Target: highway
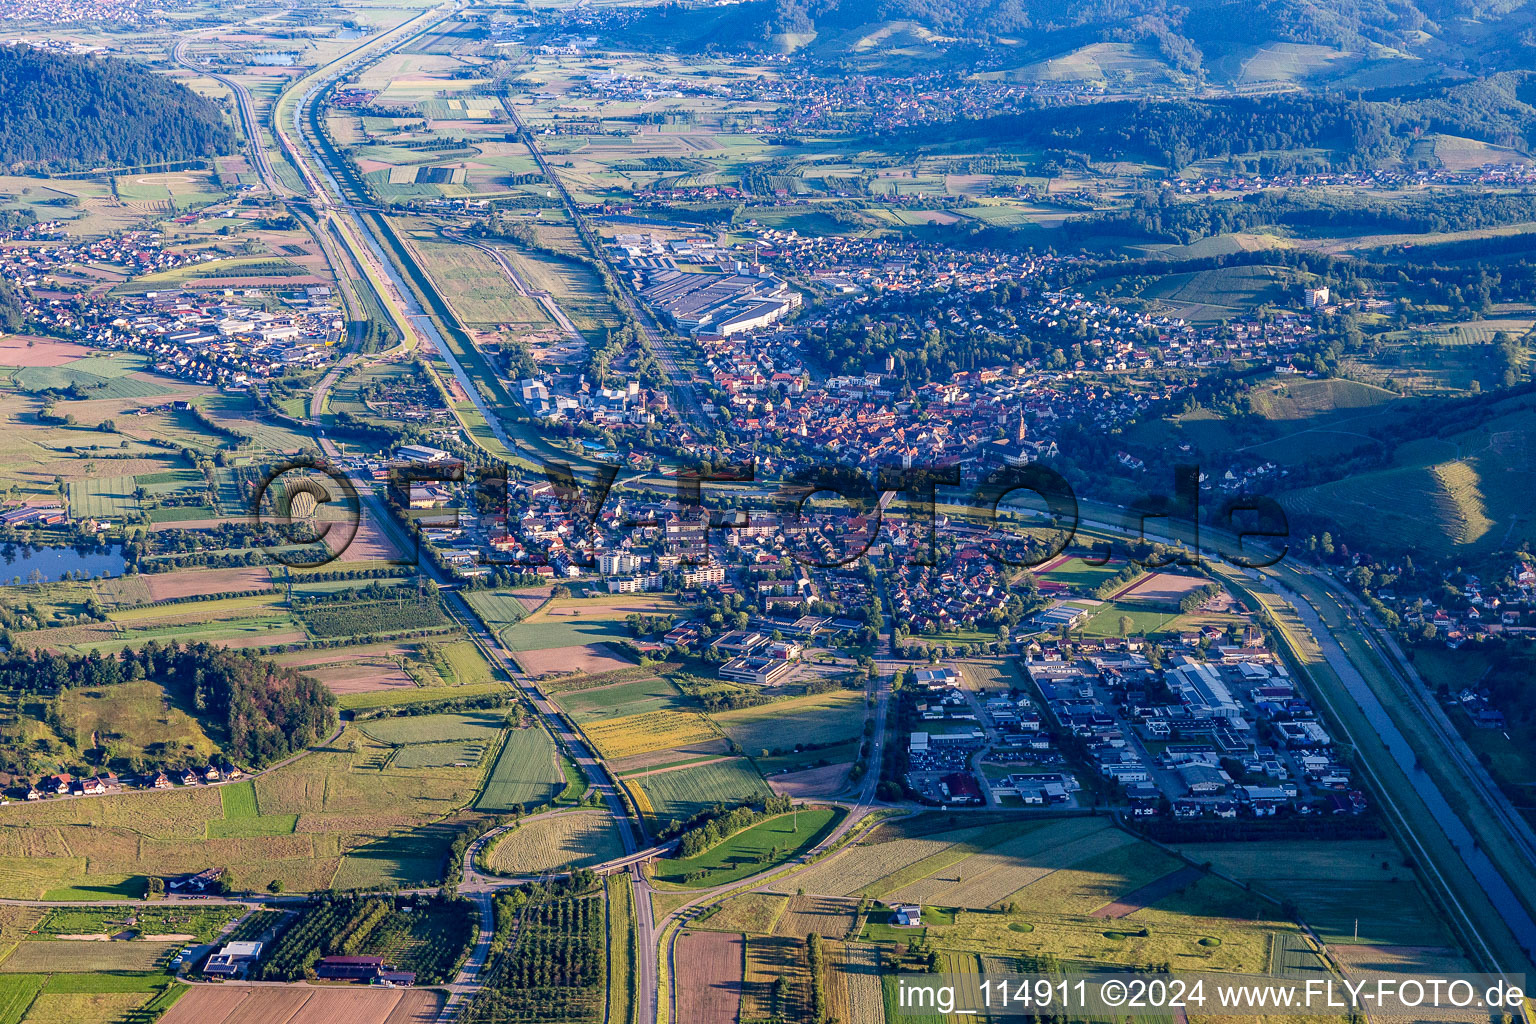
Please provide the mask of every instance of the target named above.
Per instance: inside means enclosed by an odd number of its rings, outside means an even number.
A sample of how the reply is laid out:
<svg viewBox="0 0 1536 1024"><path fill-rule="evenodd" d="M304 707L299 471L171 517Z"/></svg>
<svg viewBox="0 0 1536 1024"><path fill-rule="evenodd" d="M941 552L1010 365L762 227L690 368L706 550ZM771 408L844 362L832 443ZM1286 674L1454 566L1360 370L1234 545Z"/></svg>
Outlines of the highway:
<svg viewBox="0 0 1536 1024"><path fill-rule="evenodd" d="M1479 797L1509 835L1516 849L1529 865L1536 865L1536 833L1470 750L1439 703L1427 696L1430 688L1389 630L1377 620L1373 612L1350 591L1328 575L1319 573L1313 577L1326 586L1345 615L1365 642L1394 675L1404 697L1460 772L1467 777Z"/></svg>
<svg viewBox="0 0 1536 1024"><path fill-rule="evenodd" d="M1395 764L1415 782L1413 786L1459 857L1463 868L1476 880L1510 931L1526 950L1536 949L1536 925L1502 874L1494 866L1454 808L1453 795L1447 796L1428 775L1417 767L1418 757L1374 692L1316 612L1302 596L1277 584L1273 590L1293 607L1318 644L1349 695L1359 706ZM1467 922L1475 943L1482 943L1482 955L1490 964L1499 962L1469 918ZM1370 748L1357 743L1357 751L1364 755ZM1511 965L1499 964L1504 970L1519 970Z"/></svg>
<svg viewBox="0 0 1536 1024"><path fill-rule="evenodd" d="M381 305L398 319L403 331L430 340L499 441L511 452L519 449L390 260L359 207L354 206L326 161L326 152L303 129L311 107L322 95L324 86L350 68L340 68L310 85L294 107L290 139L287 125L278 124L279 141L293 157L321 220L332 219L354 255L366 261L376 288L382 282ZM1457 813L1458 794L1441 791L1424 773L1414 771L1415 754L1365 681L1307 602L1291 591L1277 590L1316 638L1328 662L1380 735L1387 756L1414 779L1426 804L1459 859L1454 863L1425 863L1425 874L1467 871L1519 943L1528 950L1536 949L1536 926L1508 882L1482 850ZM620 825L627 856L640 855L646 848L643 823L631 818L611 778L573 725L516 668L509 653L455 592L447 592L449 604L463 620L488 658L504 670L573 758ZM674 980L676 925L705 906L785 873L785 866L718 890L702 890L689 903L658 921L650 920L649 887L637 863L632 862L637 914L637 998L643 1024L655 1024L663 996L675 1021L675 984L667 994L656 993L658 954L665 952L669 978ZM901 663L888 656L880 659L870 766L858 791L839 803L849 813L817 851L841 839L874 805L891 683ZM662 367L666 370L690 420L703 423L701 406L670 339L659 336L622 281L618 292ZM532 133L512 111L518 130L588 246L599 259L602 251L557 173L547 163ZM1492 807L1508 806L1457 739L1446 735L1452 766ZM486 928L494 884L465 874L466 894L480 902ZM472 960L459 980L461 999L471 996L484 963ZM1499 822L1530 855L1529 832L1522 840L1517 813ZM385 524L390 522L368 482L358 489L365 502ZM499 253L493 253L514 287L537 298ZM1477 939L1476 914L1458 906L1465 931ZM394 43L369 56L380 56L416 36L405 32ZM1383 756L1368 745L1356 745L1363 759ZM1486 944L1479 954L1490 963L1499 963ZM555 318L566 330L574 330L561 312ZM1372 637L1356 612L1355 628ZM321 437L322 450L334 456L334 446ZM421 569L436 576L430 564Z"/></svg>

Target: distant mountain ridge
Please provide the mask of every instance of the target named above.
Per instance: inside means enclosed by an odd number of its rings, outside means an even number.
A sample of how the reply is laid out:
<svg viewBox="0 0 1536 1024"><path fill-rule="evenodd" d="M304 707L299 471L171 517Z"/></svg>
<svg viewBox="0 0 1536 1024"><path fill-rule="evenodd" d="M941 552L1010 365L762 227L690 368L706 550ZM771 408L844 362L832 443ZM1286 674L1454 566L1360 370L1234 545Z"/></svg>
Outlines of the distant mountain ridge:
<svg viewBox="0 0 1536 1024"><path fill-rule="evenodd" d="M99 167L136 166L182 161L234 152L237 138L216 104L176 82L125 59L58 54L20 45L0 47L0 164L17 170L70 171Z"/></svg>
<svg viewBox="0 0 1536 1024"><path fill-rule="evenodd" d="M964 45L1004 43L1026 54L1051 57L1097 42L1148 44L1172 69L1197 76L1235 49L1282 43L1312 45L1353 52L1377 51L1425 57L1460 64L1473 73L1536 67L1536 1L1520 0L1480 4L1467 0L1098 0L753 0L745 3L715 7L675 4L649 8L626 23L638 38L650 37L664 48L682 51L739 47L794 48L813 38L857 37L859 29L895 22L913 24L946 41Z"/></svg>

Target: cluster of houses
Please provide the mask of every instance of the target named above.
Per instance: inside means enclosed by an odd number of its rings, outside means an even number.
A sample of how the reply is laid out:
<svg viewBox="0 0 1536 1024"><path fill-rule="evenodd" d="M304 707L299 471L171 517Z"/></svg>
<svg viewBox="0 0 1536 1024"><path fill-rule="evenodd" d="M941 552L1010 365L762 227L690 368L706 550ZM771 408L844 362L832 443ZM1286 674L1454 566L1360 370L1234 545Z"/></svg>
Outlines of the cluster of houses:
<svg viewBox="0 0 1536 1024"><path fill-rule="evenodd" d="M1444 642L1447 647L1455 650L1470 641L1482 641L1494 636L1536 637L1536 563L1517 559L1502 580L1485 583L1478 575L1463 573L1436 582L1439 594L1405 595L1392 586L1376 590L1374 596L1387 607L1396 611L1407 626Z"/></svg>
<svg viewBox="0 0 1536 1024"><path fill-rule="evenodd" d="M956 551L939 566L924 565L909 561L898 565L893 572L888 592L892 613L913 633L929 633L964 629L995 628L1002 620L1012 595L1001 565L977 547L968 545Z"/></svg>
<svg viewBox="0 0 1536 1024"><path fill-rule="evenodd" d="M18 244L0 247L0 274L13 285L29 288L44 288L81 279L87 266L93 264L109 265L131 275L142 275L210 261L214 254L182 252L164 248L159 231L130 231L88 240L61 241L50 238L46 244ZM24 235L37 237L50 236L64 227L59 221L48 221L31 225Z"/></svg>
<svg viewBox="0 0 1536 1024"><path fill-rule="evenodd" d="M246 774L239 767L228 763L222 765L210 763L200 768L165 769L146 772L135 777L125 778L108 771L87 777L63 773L46 776L25 790L25 799L29 801L40 800L50 796L77 796L100 795L121 791L126 788L149 789L170 789L177 785L188 786L211 784L243 778Z"/></svg>
<svg viewBox="0 0 1536 1024"><path fill-rule="evenodd" d="M907 76L849 73L832 76L779 74L729 80L697 90L705 95L747 106L754 124L742 130L760 132L893 131L1028 110L1034 98L1084 96L1101 92L1102 85L1080 81L1043 81L983 80L949 70L935 70ZM844 195L838 179L825 182L829 191ZM760 55L749 58L754 65L762 63ZM857 187L851 179L845 185Z"/></svg>
<svg viewBox="0 0 1536 1024"><path fill-rule="evenodd" d="M521 401L530 414L540 418L592 423L602 427L643 426L657 422L657 413L666 411L670 403L663 393L641 387L639 381L631 380L618 389L595 385L580 373L565 388L563 378L555 375L520 380L515 385Z"/></svg>
<svg viewBox="0 0 1536 1024"><path fill-rule="evenodd" d="M1332 170L1307 173L1287 172L1264 174L1255 172L1166 178L1159 184L1162 189L1185 195L1255 192L1270 189L1337 187L1391 191L1430 186L1521 186L1536 182L1536 164L1520 160L1453 169L1441 167L1423 168L1388 167L1356 170Z"/></svg>

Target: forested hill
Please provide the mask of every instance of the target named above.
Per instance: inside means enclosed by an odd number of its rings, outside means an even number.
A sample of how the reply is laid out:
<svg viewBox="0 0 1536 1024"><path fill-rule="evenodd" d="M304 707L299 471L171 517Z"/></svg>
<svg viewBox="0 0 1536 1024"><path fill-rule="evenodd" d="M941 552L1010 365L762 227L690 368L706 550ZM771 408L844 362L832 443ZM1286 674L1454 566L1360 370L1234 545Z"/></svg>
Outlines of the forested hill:
<svg viewBox="0 0 1536 1024"><path fill-rule="evenodd" d="M237 139L216 104L180 84L123 59L54 54L25 46L0 46L0 165L54 171L136 166L186 160L233 152Z"/></svg>
<svg viewBox="0 0 1536 1024"><path fill-rule="evenodd" d="M1397 107L1325 95L1302 95L1271 98L1173 102L1127 101L1070 106L1045 106L1028 114L996 116L955 127L955 137L1006 140L1013 144L1082 154L1096 160L1143 160L1177 170L1196 160L1269 151L1317 149L1332 153L1331 165L1368 167L1398 150L1406 112ZM910 140L916 142L924 136L914 132Z"/></svg>
<svg viewBox="0 0 1536 1024"><path fill-rule="evenodd" d="M597 27L621 31L628 45L680 51L739 48L743 45L782 49L811 44L822 57L848 56L875 26L900 22L919 26L937 46L952 41L974 55L971 45L1001 45L1027 60L1049 58L1100 42L1144 44L1172 69L1198 78L1232 52L1280 43L1310 44L1361 54L1380 49L1436 59L1479 72L1527 69L1536 64L1536 4L1521 0L1492 5L1466 0L1140 0L1132 4L1121 0L750 0L737 4L701 7L695 2L673 2L600 16Z"/></svg>

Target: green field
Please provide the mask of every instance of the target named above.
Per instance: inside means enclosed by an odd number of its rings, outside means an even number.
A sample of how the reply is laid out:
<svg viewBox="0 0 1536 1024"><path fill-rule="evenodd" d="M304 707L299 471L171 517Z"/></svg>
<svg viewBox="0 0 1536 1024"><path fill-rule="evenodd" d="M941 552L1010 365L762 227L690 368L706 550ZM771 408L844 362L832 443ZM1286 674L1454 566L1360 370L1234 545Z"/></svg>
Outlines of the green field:
<svg viewBox="0 0 1536 1024"><path fill-rule="evenodd" d="M359 727L365 734L384 743L399 745L471 740L489 744L506 725L505 714L488 711L407 716L366 722Z"/></svg>
<svg viewBox="0 0 1536 1024"><path fill-rule="evenodd" d="M583 723L613 717L619 717L661 710L696 710L694 703L684 696L667 680L657 677L607 686L562 692L558 698L560 705L578 722Z"/></svg>
<svg viewBox="0 0 1536 1024"><path fill-rule="evenodd" d="M249 819L256 818L260 815L254 781L248 781L240 783L224 785L220 790L220 794L225 820Z"/></svg>
<svg viewBox="0 0 1536 1024"><path fill-rule="evenodd" d="M551 802L565 788L566 780L556 759L554 741L542 727L533 725L508 732L501 751L481 793L475 803L477 809L487 811L508 811L519 805L529 808Z"/></svg>
<svg viewBox="0 0 1536 1024"><path fill-rule="evenodd" d="M772 794L747 759L733 758L679 769L660 772L631 779L630 785L639 789L650 805L649 815L653 821L663 824L670 820L685 820L719 802L729 803L761 800Z"/></svg>
<svg viewBox="0 0 1536 1024"><path fill-rule="evenodd" d="M585 619L573 617L568 621L558 618L541 617L520 622L502 631L501 636L507 648L514 652L526 652L577 646L628 639L628 632L621 619Z"/></svg>
<svg viewBox="0 0 1536 1024"><path fill-rule="evenodd" d="M788 750L796 746L823 747L860 737L865 717L865 695L860 690L832 690L824 693L791 698L749 708L714 714L715 721L751 756L759 756L762 751Z"/></svg>
<svg viewBox="0 0 1536 1024"><path fill-rule="evenodd" d="M42 989L46 978L38 975L0 975L0 1024L18 1024L30 1004Z"/></svg>
<svg viewBox="0 0 1536 1024"><path fill-rule="evenodd" d="M499 636L510 626L520 621L528 615L527 606L510 591L490 590L464 592L464 599L490 629Z"/></svg>
<svg viewBox="0 0 1536 1024"><path fill-rule="evenodd" d="M208 834L210 839L292 835L296 830L298 818L296 814L262 815L259 810L254 781L223 785L219 790L224 813L223 820L214 819L208 822Z"/></svg>
<svg viewBox="0 0 1536 1024"><path fill-rule="evenodd" d="M706 887L732 882L766 870L789 859L819 841L833 828L845 812L838 808L812 808L773 817L735 835L695 857L684 859L663 859L656 862L655 877L660 881Z"/></svg>

